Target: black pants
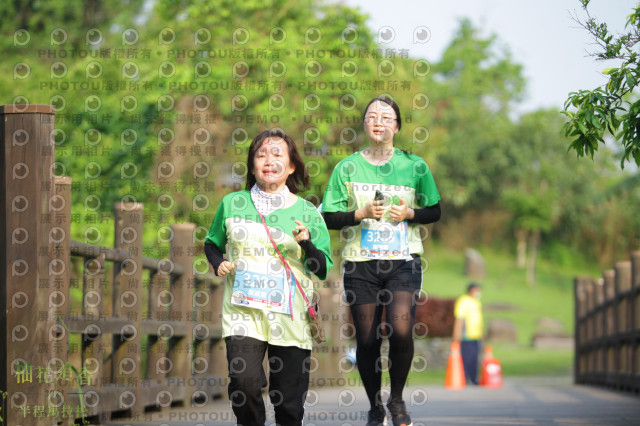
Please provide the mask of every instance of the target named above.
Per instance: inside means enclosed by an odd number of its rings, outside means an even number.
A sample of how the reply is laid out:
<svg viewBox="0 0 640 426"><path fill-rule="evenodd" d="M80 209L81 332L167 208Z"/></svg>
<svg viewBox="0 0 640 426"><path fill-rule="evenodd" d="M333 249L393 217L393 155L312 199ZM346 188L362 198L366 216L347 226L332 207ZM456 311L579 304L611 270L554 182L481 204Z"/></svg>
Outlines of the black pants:
<svg viewBox="0 0 640 426"><path fill-rule="evenodd" d="M263 426L266 420L265 407L262 395L262 388L268 385L262 362L267 351L269 358L269 397L274 406L276 423L280 426L301 426L304 413L304 403L309 382L310 351L292 346L279 346L248 337L235 336L225 338L230 381L228 389L229 398L239 426Z"/></svg>
<svg viewBox="0 0 640 426"><path fill-rule="evenodd" d="M461 341L460 349L465 375L467 380L476 385L478 384L478 358L480 347L478 340L472 340L468 341Z"/></svg>

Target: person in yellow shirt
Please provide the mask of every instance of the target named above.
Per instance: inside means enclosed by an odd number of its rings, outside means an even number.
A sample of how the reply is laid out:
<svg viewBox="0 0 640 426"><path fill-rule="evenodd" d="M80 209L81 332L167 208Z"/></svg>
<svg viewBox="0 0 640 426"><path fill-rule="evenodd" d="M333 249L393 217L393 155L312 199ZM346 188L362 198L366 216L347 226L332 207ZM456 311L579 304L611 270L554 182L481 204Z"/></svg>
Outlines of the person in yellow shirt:
<svg viewBox="0 0 640 426"><path fill-rule="evenodd" d="M455 320L454 325L453 340L460 343L460 348L466 379L477 386L478 382L478 357L480 350L480 345L483 335L483 325L482 306L480 301L481 293L481 287L476 283L470 283L467 288L467 293L459 297L456 301L454 308L454 314Z"/></svg>

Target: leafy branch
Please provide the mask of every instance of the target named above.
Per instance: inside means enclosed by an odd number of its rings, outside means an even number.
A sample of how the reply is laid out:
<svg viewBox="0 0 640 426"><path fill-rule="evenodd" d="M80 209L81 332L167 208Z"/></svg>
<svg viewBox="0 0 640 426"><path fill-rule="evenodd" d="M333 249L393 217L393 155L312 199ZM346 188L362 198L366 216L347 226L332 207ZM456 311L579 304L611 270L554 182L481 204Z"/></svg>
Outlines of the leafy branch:
<svg viewBox="0 0 640 426"><path fill-rule="evenodd" d="M628 17L625 28L627 32L621 35L611 35L606 23L599 22L588 13L589 0L580 0L587 17L583 23L577 16L573 19L590 33L599 48L598 52L589 54L600 61L616 59L623 62L618 68L607 68L602 72L610 78L607 84L593 90L584 90L570 93L565 103L563 112L569 119L564 128L566 137L575 137L568 149L574 149L579 157L586 156L592 159L599 147L599 143L604 143L605 132L611 134L622 146L624 152L619 167L624 168L625 162L633 160L640 167L640 100L633 101L634 90L640 82L640 60L637 46L640 41L640 3L636 6Z"/></svg>

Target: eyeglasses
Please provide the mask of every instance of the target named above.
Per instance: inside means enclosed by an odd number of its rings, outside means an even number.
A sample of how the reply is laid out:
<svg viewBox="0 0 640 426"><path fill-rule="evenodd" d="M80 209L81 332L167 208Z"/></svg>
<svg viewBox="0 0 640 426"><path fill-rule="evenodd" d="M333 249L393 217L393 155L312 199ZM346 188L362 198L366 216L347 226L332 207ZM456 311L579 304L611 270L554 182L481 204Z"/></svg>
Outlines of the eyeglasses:
<svg viewBox="0 0 640 426"><path fill-rule="evenodd" d="M374 124L378 122L379 121L384 125L389 125L392 123L397 120L397 119L391 116L387 116L385 115L381 116L373 115L369 115L364 118L365 123L370 124Z"/></svg>

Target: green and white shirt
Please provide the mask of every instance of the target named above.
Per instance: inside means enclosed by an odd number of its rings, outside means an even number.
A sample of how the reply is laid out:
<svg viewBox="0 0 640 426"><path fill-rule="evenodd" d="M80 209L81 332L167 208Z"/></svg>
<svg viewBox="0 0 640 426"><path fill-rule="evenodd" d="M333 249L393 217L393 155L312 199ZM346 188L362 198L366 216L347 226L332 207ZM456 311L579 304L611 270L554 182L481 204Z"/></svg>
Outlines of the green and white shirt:
<svg viewBox="0 0 640 426"><path fill-rule="evenodd" d="M307 310L302 296L294 283L288 281L282 264L274 249L248 191L241 191L226 195L219 206L204 243L214 244L227 254L228 260L236 265L236 269L226 276L222 310L222 325L223 337L238 335L250 337L280 346L295 346L304 349L312 349L312 341ZM313 205L301 197L291 206L277 210L264 217L273 239L292 270L309 300L313 298L313 282L310 271L304 266L304 252L291 234L296 225L295 220L301 221L309 231L311 241L326 257L327 272L334 265L330 253L330 242L327 228L321 215ZM269 292L276 284L287 286L293 297L293 322L289 313L280 313L270 307L254 308L243 305L245 295L250 297L255 291L257 296L263 295L267 299L288 305L289 297L278 292ZM264 288L250 289L239 295L237 291L247 277L263 279Z"/></svg>
<svg viewBox="0 0 640 426"><path fill-rule="evenodd" d="M433 177L425 161L419 157L394 148L394 154L388 162L379 166L371 164L363 157L361 152L354 153L340 162L334 169L325 192L322 207L323 212L350 212L363 207L373 199L377 189L384 195L385 212L381 219L363 219L360 224L348 228L345 233L347 241L343 251L343 259L350 261L364 261L378 259L409 259L411 254L422 254L424 250L418 224L396 223L390 218L389 209L401 199L412 209L436 205L440 199Z"/></svg>

